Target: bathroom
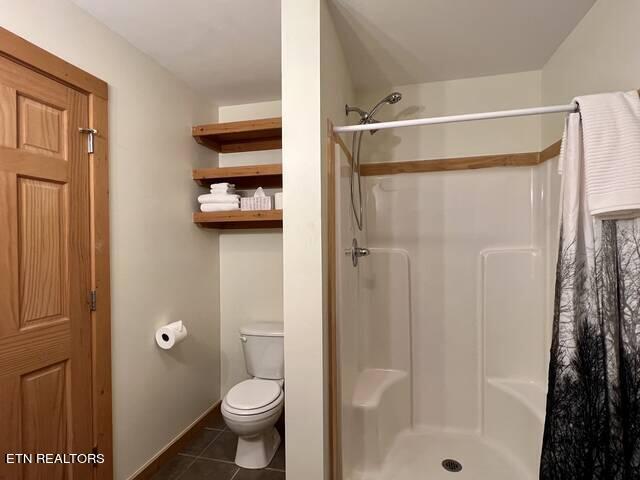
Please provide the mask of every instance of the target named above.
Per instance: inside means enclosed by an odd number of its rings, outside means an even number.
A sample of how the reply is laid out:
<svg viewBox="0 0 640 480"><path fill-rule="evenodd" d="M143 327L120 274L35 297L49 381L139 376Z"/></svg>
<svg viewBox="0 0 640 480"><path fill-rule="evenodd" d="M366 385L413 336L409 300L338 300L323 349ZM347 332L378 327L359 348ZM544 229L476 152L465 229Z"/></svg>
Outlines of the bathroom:
<svg viewBox="0 0 640 480"><path fill-rule="evenodd" d="M573 478L559 467L550 474L556 403L547 394L559 361L554 353L557 266L567 161L558 161L566 118L576 114L574 98L640 89L639 4L633 0L505 1L383 0L189 0L181 2L70 0L0 0L0 252L0 333L0 480L27 479L316 479L349 480ZM20 463L20 453L100 455L98 463ZM636 478L632 460L626 471L589 469L589 479ZM202 207L214 196L223 189L231 207ZM244 210L261 186L268 206ZM67 172L71 155L90 159ZM37 222L23 222L33 201ZM75 189L73 174L86 181L86 190ZM166 350L163 335L179 340Z"/></svg>

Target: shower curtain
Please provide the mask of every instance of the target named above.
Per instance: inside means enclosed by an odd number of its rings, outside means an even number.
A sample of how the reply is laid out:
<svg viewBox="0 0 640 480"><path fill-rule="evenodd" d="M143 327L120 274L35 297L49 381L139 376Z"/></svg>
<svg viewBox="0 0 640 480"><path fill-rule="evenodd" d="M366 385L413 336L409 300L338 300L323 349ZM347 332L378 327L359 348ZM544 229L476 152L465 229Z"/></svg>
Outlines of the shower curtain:
<svg viewBox="0 0 640 480"><path fill-rule="evenodd" d="M590 215L586 203L583 162L573 160L581 157L582 138L574 139L567 146L565 138L561 155L562 173L561 227L556 278L553 335L549 372L549 386L540 474L540 480L623 480L640 479L640 219L599 219ZM572 114L567 122L579 122L579 114Z"/></svg>

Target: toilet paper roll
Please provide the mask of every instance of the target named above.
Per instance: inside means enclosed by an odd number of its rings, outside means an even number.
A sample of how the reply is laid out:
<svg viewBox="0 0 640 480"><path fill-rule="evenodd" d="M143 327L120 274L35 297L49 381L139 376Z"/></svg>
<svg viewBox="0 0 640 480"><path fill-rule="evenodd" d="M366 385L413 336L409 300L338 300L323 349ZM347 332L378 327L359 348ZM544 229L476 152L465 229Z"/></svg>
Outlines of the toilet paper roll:
<svg viewBox="0 0 640 480"><path fill-rule="evenodd" d="M166 350L171 349L176 344L182 341L187 335L187 330L182 321L177 321L159 328L156 332L155 337L158 346Z"/></svg>

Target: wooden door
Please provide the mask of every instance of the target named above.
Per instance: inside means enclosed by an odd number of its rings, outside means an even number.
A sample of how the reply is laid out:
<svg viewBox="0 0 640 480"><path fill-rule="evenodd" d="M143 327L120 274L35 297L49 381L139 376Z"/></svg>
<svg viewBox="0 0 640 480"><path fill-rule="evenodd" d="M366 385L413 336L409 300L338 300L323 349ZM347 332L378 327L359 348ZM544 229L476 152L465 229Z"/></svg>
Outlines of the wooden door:
<svg viewBox="0 0 640 480"><path fill-rule="evenodd" d="M93 466L88 464L36 464L36 453L92 453L92 362L91 319L88 299L91 283L89 161L86 138L77 128L88 126L88 96L3 57L0 57L0 480L83 480L92 478ZM5 454L34 454L33 463L9 464L5 462Z"/></svg>

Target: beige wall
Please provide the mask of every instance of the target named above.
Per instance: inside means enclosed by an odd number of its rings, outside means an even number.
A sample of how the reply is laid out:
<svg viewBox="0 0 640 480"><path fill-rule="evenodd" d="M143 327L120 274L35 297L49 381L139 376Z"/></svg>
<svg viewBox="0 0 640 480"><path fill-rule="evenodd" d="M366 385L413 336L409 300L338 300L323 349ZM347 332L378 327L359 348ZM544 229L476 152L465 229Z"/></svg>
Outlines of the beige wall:
<svg viewBox="0 0 640 480"><path fill-rule="evenodd" d="M346 159L339 148L335 149L336 185L328 184L325 174L327 167L327 118L335 125L342 125L346 121L344 108L345 104L354 102L355 93L346 58L338 38L331 12L331 3L323 1L321 5L320 19L321 23L321 99L323 184L323 199L333 194L333 189L337 187L336 204L336 252L342 252L351 246L351 240L355 235L361 241L362 235L351 220L350 207L344 201L344 187L349 183L344 179L345 170L338 167L345 166ZM347 352L341 351L339 343L340 375L340 391L339 405L347 404L346 409L341 409L341 439L343 446L342 468L346 479L351 467L349 455L343 455L364 447L358 444L362 439L358 422L359 418L355 418L349 404L353 394L352 375L357 367L351 360L356 360L358 354L355 350ZM337 314L344 313L348 315L357 314L358 308L353 288L357 285L357 275L352 266L350 260L340 254L336 267L336 285L337 295L335 299ZM353 346L345 343L345 339L351 338L357 323L354 316L344 321L350 325L341 332L342 343L349 349ZM325 360L325 387L330 383L327 356ZM329 461L327 435L325 444L327 454L324 461ZM323 250L324 259L328 261L326 243ZM327 225L326 211L322 222ZM325 311L325 339L327 314ZM327 396L324 405L328 406L329 399ZM324 266L325 270L329 267L327 261ZM327 416L326 423L330 420ZM352 228L342 228L348 226Z"/></svg>
<svg viewBox="0 0 640 480"><path fill-rule="evenodd" d="M544 67L542 73L542 99L545 104L568 103L574 96L611 91L624 91L640 89L640 55L637 48L640 43L640 3L636 0L598 0L592 8L552 56ZM550 143L560 138L563 127L563 115L546 115L543 121L543 143Z"/></svg>
<svg viewBox="0 0 640 480"><path fill-rule="evenodd" d="M257 321L282 321L282 230L256 230L224 231L220 232L220 310L221 396L225 395L228 390L247 376L241 344L239 340L239 330L242 325ZM276 101L241 105L219 107L219 121L224 122L273 117L281 116L281 102ZM224 154L219 155L219 166L229 166L272 163L281 163L282 150L271 151Z"/></svg>
<svg viewBox="0 0 640 480"><path fill-rule="evenodd" d="M281 0L282 56L283 170L283 189L285 193L283 231L283 312L285 327L285 419L287 456L287 477L317 480L325 478L325 444L323 320L322 221L322 172L321 153L322 149L320 107L320 0Z"/></svg>
<svg viewBox="0 0 640 480"><path fill-rule="evenodd" d="M378 131L373 137L368 135L363 138L362 163L377 162L433 159L501 153L513 153L539 150L540 116L525 117L438 125ZM398 104L383 107L375 117L380 120L399 120L540 106L541 101L540 82L540 71L520 73L400 86L357 92L357 105L367 110L390 92L396 90L404 96ZM354 124L357 118L353 113L349 121Z"/></svg>
<svg viewBox="0 0 640 480"><path fill-rule="evenodd" d="M326 234L324 215L326 117L336 118L351 88L347 67L325 0L282 0L283 131L283 159L285 203L284 228L284 294L287 462L287 477L323 480L328 475L325 318Z"/></svg>
<svg viewBox="0 0 640 480"><path fill-rule="evenodd" d="M219 397L218 269L217 233L196 228L190 220L197 188L190 178L191 167L216 159L192 140L189 127L196 122L214 121L218 111L211 104L196 95L164 69L68 1L0 0L0 25L97 76L109 83L111 225L113 397L115 455L115 479L122 480L128 478L212 405ZM189 338L172 351L162 351L154 344L154 331L158 326L177 319L183 319L189 330Z"/></svg>

